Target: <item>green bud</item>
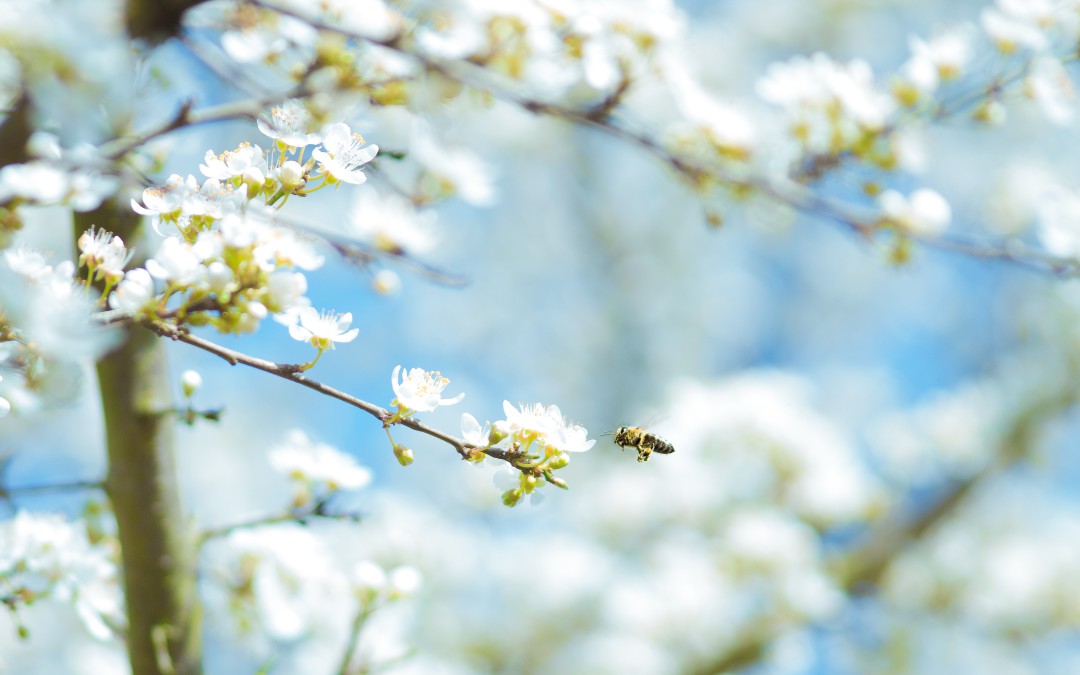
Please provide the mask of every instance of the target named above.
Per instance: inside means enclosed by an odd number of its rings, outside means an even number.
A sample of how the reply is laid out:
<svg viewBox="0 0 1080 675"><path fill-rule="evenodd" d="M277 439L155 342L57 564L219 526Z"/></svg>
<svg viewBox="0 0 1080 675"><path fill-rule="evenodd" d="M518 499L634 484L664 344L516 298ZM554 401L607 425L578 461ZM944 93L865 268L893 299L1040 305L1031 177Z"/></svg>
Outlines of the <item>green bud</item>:
<svg viewBox="0 0 1080 675"><path fill-rule="evenodd" d="M502 501L505 506L512 507L516 505L523 495L523 491L519 488L515 488L504 492L501 497Z"/></svg>
<svg viewBox="0 0 1080 675"><path fill-rule="evenodd" d="M407 466L413 463L414 459L413 451L408 447L398 444L394 444L393 450L396 458L401 466Z"/></svg>
<svg viewBox="0 0 1080 675"><path fill-rule="evenodd" d="M548 462L548 467L554 470L563 468L569 464L570 458L567 453L559 453Z"/></svg>
<svg viewBox="0 0 1080 675"><path fill-rule="evenodd" d="M495 425L492 425L489 432L488 439L488 443L489 447L495 445L508 436L507 433L499 431Z"/></svg>

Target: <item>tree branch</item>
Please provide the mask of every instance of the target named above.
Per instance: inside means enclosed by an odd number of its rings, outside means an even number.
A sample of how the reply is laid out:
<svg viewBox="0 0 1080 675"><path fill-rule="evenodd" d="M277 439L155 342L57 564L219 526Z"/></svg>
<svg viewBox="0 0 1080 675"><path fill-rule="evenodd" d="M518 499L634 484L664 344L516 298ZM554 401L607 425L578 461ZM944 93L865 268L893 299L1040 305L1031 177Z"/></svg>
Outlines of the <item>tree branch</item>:
<svg viewBox="0 0 1080 675"><path fill-rule="evenodd" d="M260 517L249 520L209 529L203 531L200 537L200 544L212 539L224 537L238 530L248 529L289 522L295 522L305 526L310 518L321 518L325 519L359 521L362 516L354 513L332 513L327 510L327 499L322 499L310 503L302 507L290 510L279 514Z"/></svg>
<svg viewBox="0 0 1080 675"><path fill-rule="evenodd" d="M408 50L401 35L379 40L305 16L302 12L271 5L261 0L246 0L249 4L307 22L314 28L389 49L417 61L425 68L462 85L490 93L493 97L539 115L559 118L597 130L638 147L653 155L693 184L700 183L702 178L712 179L738 191L752 190L797 210L840 225L869 240L879 231L877 209L854 206L825 198L793 180L776 181L736 171L719 163L705 165L679 156L645 133L634 131L617 122L609 99L595 107L579 109L539 100L514 92L508 86L494 83L491 75L482 65L469 63L447 63L435 58ZM905 233L904 236L928 247L978 258L1007 261L1060 277L1080 276L1080 261L1053 256L1009 240L996 244L989 244L950 237ZM464 67L472 69L469 75L457 71Z"/></svg>
<svg viewBox="0 0 1080 675"><path fill-rule="evenodd" d="M302 366L295 364L280 364L248 355L222 346L200 337L193 335L185 330L164 322L147 319L140 324L159 335L191 345L218 356L232 365L242 364L301 385L364 411L385 425L394 424L404 426L442 441L453 447L463 458L467 458L475 451L480 451L492 457L509 461L513 453L492 448L480 448L454 436L438 430L410 417L390 422L394 414L390 411L302 375Z"/></svg>
<svg viewBox="0 0 1080 675"><path fill-rule="evenodd" d="M99 480L95 481L74 481L50 484L43 484L23 486L13 486L7 487L0 485L0 499L7 500L16 495L23 494L35 494L55 492L71 492L99 490L104 488L104 482Z"/></svg>

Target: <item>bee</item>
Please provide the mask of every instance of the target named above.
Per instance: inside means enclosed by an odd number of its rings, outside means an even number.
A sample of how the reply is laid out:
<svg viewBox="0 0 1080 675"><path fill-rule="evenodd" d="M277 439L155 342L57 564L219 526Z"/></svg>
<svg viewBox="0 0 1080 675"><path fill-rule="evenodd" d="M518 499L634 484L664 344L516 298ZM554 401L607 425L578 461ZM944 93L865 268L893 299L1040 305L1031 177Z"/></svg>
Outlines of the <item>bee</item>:
<svg viewBox="0 0 1080 675"><path fill-rule="evenodd" d="M615 431L614 442L623 448L631 447L638 449L638 462L646 462L653 451L661 454L670 454L674 453L674 447L663 439L640 428L623 426Z"/></svg>

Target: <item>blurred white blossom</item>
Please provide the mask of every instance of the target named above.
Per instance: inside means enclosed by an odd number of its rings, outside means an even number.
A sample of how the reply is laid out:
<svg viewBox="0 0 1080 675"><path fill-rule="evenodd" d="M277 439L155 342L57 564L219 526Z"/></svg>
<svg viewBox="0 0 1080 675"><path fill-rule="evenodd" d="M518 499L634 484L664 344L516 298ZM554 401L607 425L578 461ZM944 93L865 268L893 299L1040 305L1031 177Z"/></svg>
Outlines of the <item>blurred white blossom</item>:
<svg viewBox="0 0 1080 675"><path fill-rule="evenodd" d="M339 490L355 490L367 486L372 480L371 470L361 466L350 456L327 444L313 442L302 430L294 429L288 432L285 442L271 451L269 455L270 464L275 470L291 479L297 487L297 503L306 503L311 497L320 498Z"/></svg>
<svg viewBox="0 0 1080 675"><path fill-rule="evenodd" d="M0 523L0 578L4 579L6 602L31 604L36 601L48 599L72 604L88 630L95 637L103 640L112 637L112 628L121 622L121 597L117 569L107 545L92 544L87 537L85 524L80 521L69 522L63 516L20 511L11 519Z"/></svg>

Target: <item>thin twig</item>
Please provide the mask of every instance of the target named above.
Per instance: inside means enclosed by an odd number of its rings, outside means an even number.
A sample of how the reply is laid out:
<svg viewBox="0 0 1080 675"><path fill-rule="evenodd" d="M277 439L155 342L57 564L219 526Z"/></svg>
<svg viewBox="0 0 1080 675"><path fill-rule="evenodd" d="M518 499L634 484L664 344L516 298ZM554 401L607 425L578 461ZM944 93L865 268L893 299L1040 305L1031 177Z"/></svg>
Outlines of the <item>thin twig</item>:
<svg viewBox="0 0 1080 675"><path fill-rule="evenodd" d="M294 523L306 524L309 519L318 518L332 520L346 520L355 522L361 520L361 515L354 513L336 513L328 511L326 507L326 499L315 501L303 507L290 510L286 512L257 518L205 530L200 534L200 542L204 543L209 540L224 537L238 530L249 529L284 523Z"/></svg>
<svg viewBox="0 0 1080 675"><path fill-rule="evenodd" d="M61 492L72 492L96 490L104 489L104 481L96 481L84 480L59 483L21 486L0 486L0 499L8 499L16 495L27 494Z"/></svg>
<svg viewBox="0 0 1080 675"><path fill-rule="evenodd" d="M233 365L241 364L291 381L355 407L371 415L384 424L399 424L449 444L464 458L470 457L472 453L478 450L492 457L507 460L512 457L513 453L492 448L480 448L454 436L435 429L411 417L390 421L393 415L390 411L302 375L302 366L295 364L280 364L248 355L222 346L167 323L150 319L139 321L145 327L162 336L194 346L216 355Z"/></svg>
<svg viewBox="0 0 1080 675"><path fill-rule="evenodd" d="M351 624L348 640L344 651L342 657L338 671L339 675L351 675L353 672L350 667L358 649L361 635L364 626L367 620L379 607L365 605L359 608Z"/></svg>

